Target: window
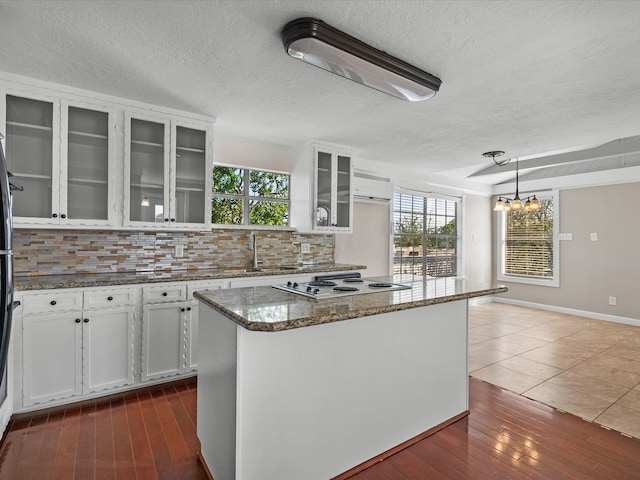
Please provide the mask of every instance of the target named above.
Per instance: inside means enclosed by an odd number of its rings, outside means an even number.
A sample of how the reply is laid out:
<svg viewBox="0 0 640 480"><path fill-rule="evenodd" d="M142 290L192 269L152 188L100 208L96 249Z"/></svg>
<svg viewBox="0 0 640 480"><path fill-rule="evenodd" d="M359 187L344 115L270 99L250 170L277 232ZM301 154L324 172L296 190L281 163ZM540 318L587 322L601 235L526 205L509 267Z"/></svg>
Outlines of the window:
<svg viewBox="0 0 640 480"><path fill-rule="evenodd" d="M523 210L510 211L499 214L499 220L498 224L501 241L499 245L498 257L499 261L498 280L543 285L558 286L558 252L556 236L553 231L556 224L558 204L556 193L546 196L538 196L541 206L540 210L527 212Z"/></svg>
<svg viewBox="0 0 640 480"><path fill-rule="evenodd" d="M289 189L290 179L289 175L278 173L237 168L217 166L213 168L212 181L213 196L212 203L212 224L288 226L289 218Z"/></svg>
<svg viewBox="0 0 640 480"><path fill-rule="evenodd" d="M394 196L394 257L393 274L411 274L419 276L445 277L457 275L458 253L458 238L457 229L458 201L446 199L397 192Z"/></svg>

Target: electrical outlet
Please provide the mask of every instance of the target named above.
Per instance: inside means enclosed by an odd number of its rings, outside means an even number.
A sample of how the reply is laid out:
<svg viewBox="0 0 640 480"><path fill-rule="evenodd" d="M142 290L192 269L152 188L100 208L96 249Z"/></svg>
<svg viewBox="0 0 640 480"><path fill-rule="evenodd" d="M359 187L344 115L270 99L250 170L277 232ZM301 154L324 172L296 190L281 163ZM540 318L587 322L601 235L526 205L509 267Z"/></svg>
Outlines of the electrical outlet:
<svg viewBox="0 0 640 480"><path fill-rule="evenodd" d="M305 254L306 253L310 253L310 244L308 243L302 243L301 246L301 253Z"/></svg>
<svg viewBox="0 0 640 480"><path fill-rule="evenodd" d="M175 257L183 257L184 255L184 245L177 244L179 245L175 245Z"/></svg>
<svg viewBox="0 0 640 480"><path fill-rule="evenodd" d="M614 296L609 296L609 305L614 306L617 304L617 298Z"/></svg>

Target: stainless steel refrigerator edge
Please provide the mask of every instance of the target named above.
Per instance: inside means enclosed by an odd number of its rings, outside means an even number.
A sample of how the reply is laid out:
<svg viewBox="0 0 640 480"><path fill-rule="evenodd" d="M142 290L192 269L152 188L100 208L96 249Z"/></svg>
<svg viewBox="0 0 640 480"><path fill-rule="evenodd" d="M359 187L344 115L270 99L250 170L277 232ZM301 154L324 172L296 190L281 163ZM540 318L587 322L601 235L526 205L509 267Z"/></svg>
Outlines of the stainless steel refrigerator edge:
<svg viewBox="0 0 640 480"><path fill-rule="evenodd" d="M6 369L13 311L15 307L13 299L12 221L11 204L11 189L22 189L10 183L3 148L0 142L0 272L0 377L2 381L0 388L0 404L5 400L7 388L6 381ZM0 133L0 140L4 138Z"/></svg>

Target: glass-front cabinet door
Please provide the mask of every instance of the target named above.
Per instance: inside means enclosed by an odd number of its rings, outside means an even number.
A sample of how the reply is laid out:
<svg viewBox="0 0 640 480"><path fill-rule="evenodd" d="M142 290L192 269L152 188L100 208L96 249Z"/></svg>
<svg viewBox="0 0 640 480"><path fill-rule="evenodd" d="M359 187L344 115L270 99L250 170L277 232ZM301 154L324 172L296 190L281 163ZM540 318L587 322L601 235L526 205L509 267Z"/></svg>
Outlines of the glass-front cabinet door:
<svg viewBox="0 0 640 480"><path fill-rule="evenodd" d="M338 232L346 232L352 229L352 161L350 156L330 149L316 146L314 150L315 170L314 214L313 219L314 230L322 230Z"/></svg>
<svg viewBox="0 0 640 480"><path fill-rule="evenodd" d="M6 158L8 170L14 175L12 182L23 187L23 191L15 191L13 199L13 212L17 224L22 220L28 223L38 219L44 219L49 223L57 223L59 215L58 207L59 189L59 135L59 102L35 98L26 98L6 94L6 134Z"/></svg>
<svg viewBox="0 0 640 480"><path fill-rule="evenodd" d="M207 177L212 175L207 168L207 131L176 125L175 130L176 145L175 158L175 198L174 203L176 222L186 224L206 224L206 201Z"/></svg>
<svg viewBox="0 0 640 480"><path fill-rule="evenodd" d="M127 117L127 124L128 128L125 143L125 155L128 162L128 218L130 222L140 222L154 224L175 222L175 218L170 218L168 193L169 139L170 128L168 120L164 121L154 121L132 117Z"/></svg>
<svg viewBox="0 0 640 480"><path fill-rule="evenodd" d="M67 223L95 225L108 224L110 220L110 207L111 203L109 177L111 152L110 141L111 122L113 121L113 115L110 111L63 103L63 131L66 131L66 142L63 142L62 155L65 167L61 169L61 196L60 205L61 215L67 218Z"/></svg>

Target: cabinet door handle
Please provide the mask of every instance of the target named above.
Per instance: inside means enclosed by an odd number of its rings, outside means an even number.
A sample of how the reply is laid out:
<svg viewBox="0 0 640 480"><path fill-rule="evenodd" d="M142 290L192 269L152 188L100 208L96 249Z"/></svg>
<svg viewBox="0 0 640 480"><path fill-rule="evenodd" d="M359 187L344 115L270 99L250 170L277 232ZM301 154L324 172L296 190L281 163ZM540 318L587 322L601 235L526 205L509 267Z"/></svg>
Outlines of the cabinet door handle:
<svg viewBox="0 0 640 480"><path fill-rule="evenodd" d="M112 295L111 297L110 295L107 299L108 301L112 301L113 299Z"/></svg>
<svg viewBox="0 0 640 480"><path fill-rule="evenodd" d="M61 214L61 218L65 219L66 218L66 214Z"/></svg>
<svg viewBox="0 0 640 480"><path fill-rule="evenodd" d="M165 297L169 295L168 294L167 292L163 292L162 295L163 296Z"/></svg>
<svg viewBox="0 0 640 480"><path fill-rule="evenodd" d="M84 323L89 323L89 319L88 318L84 318Z"/></svg>
<svg viewBox="0 0 640 480"><path fill-rule="evenodd" d="M54 300L52 300L51 302L50 300L50 305L54 306L58 303Z"/></svg>
<svg viewBox="0 0 640 480"><path fill-rule="evenodd" d="M75 321L75 323L80 323L81 321L81 319L80 318L76 318Z"/></svg>
<svg viewBox="0 0 640 480"><path fill-rule="evenodd" d="M59 216L55 213L53 213L52 216L52 218L56 218Z"/></svg>

